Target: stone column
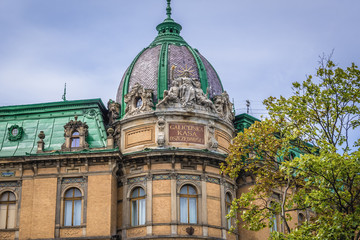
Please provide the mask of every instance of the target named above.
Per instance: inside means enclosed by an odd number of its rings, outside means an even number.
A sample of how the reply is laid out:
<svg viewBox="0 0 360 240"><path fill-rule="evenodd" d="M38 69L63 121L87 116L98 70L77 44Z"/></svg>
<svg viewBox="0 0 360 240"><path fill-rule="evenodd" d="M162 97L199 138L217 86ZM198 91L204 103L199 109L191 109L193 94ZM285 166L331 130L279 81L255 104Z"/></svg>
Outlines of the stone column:
<svg viewBox="0 0 360 240"><path fill-rule="evenodd" d="M206 237L208 236L208 227L206 226L204 226L208 224L207 198L207 194L206 179L206 175L202 175L201 178L201 183L202 189L201 196L201 209L199 209L199 213L201 214L201 220L200 224L203 224L203 236Z"/></svg>
<svg viewBox="0 0 360 240"><path fill-rule="evenodd" d="M227 225L227 224L225 216L227 213L226 214L225 201L225 181L222 177L220 180L220 195L221 213L221 225L223 229L222 230L222 238L225 239L227 234L226 235L227 229L226 231Z"/></svg>
<svg viewBox="0 0 360 240"><path fill-rule="evenodd" d="M127 198L127 192L128 190L127 179L125 178L122 179L123 183L123 201L122 208L123 206L122 216L123 220L122 233L122 239L127 239L127 236L126 229L130 224L130 209L129 202Z"/></svg>
<svg viewBox="0 0 360 240"><path fill-rule="evenodd" d="M61 214L60 216L61 210L61 184L62 178L60 177L57 182L57 188L56 205L55 222L55 237L58 238L60 237L60 228L61 224L60 219L61 221Z"/></svg>
<svg viewBox="0 0 360 240"><path fill-rule="evenodd" d="M171 233L172 235L177 234L177 224L178 220L177 214L178 210L177 205L177 191L176 176L178 176L174 173L172 173L171 176Z"/></svg>
<svg viewBox="0 0 360 240"><path fill-rule="evenodd" d="M147 182L146 187L147 188L146 195L146 219L147 231L147 235L152 235L152 174L148 174L147 178Z"/></svg>

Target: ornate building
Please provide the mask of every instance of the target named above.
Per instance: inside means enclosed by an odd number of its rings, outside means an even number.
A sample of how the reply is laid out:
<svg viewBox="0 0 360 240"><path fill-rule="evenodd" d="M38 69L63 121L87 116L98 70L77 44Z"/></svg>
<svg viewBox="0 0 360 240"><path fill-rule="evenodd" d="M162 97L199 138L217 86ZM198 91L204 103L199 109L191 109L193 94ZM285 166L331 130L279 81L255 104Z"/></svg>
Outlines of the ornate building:
<svg viewBox="0 0 360 240"><path fill-rule="evenodd" d="M124 74L119 86L116 101L109 100L107 107L98 99L58 102L29 105L0 107L0 239L264 239L269 233L269 229L255 235L237 228L234 234L227 233L234 221L225 219L232 200L248 188L253 180L247 176L236 181L220 174L219 165L226 157L231 140L237 131L252 124L255 119L245 114L234 116L233 107L216 71L201 53L187 44L180 34L182 27L171 18L170 0L168 0L167 17L157 28L158 34L154 41L137 55Z"/></svg>

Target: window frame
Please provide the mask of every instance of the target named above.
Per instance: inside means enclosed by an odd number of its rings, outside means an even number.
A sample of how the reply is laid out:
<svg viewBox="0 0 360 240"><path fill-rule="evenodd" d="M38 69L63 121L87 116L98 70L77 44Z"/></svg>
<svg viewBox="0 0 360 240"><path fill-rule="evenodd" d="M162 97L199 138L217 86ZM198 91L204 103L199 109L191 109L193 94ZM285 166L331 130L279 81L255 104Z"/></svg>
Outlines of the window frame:
<svg viewBox="0 0 360 240"><path fill-rule="evenodd" d="M79 131L75 130L74 130L71 135L70 140L70 147L71 149L75 149L80 148L80 135ZM73 142L76 138L78 140L77 144L78 145L73 147L72 144L73 146ZM77 135L73 135L76 133L77 133Z"/></svg>
<svg viewBox="0 0 360 240"><path fill-rule="evenodd" d="M230 229L232 224L232 220L231 218L227 219L226 216L227 215L230 213L232 202L232 194L231 194L228 192L226 192L225 197L225 215L226 225L227 229ZM228 203L227 198L228 196L230 200Z"/></svg>
<svg viewBox="0 0 360 240"><path fill-rule="evenodd" d="M67 227L74 227L81 226L83 222L82 220L83 212L83 193L80 188L73 186L71 186L65 190L63 194L63 211L62 226ZM74 219L75 205L75 201L77 201L80 200L81 202L80 210L81 210L80 220L80 224L78 225L74 225ZM68 201L72 201L71 218L71 225L65 225L66 214L65 210L66 202ZM66 197L67 192L71 190L73 190L73 192L72 197ZM82 197L75 197L75 190L77 190L80 192L81 196Z"/></svg>
<svg viewBox="0 0 360 240"><path fill-rule="evenodd" d="M198 220L199 213L198 215L199 203L199 197L198 190L194 185L187 183L186 183L179 188L179 222L182 224L198 224ZM191 198L196 199L195 201L196 205L195 209L196 215L195 223L191 223L190 220L190 200ZM181 199L184 198L185 198L187 203L187 222L182 222L181 219L182 208L181 207ZM195 195L193 194L189 194L189 187L192 187L196 193ZM181 191L184 187L187 187L187 194L182 194Z"/></svg>
<svg viewBox="0 0 360 240"><path fill-rule="evenodd" d="M0 230L16 229L17 213L18 213L17 208L17 196L14 192L9 190L6 190L0 193L0 205L5 204L6 204L6 217L5 228L0 228ZM10 204L14 204L14 210L15 208L14 215L14 219L13 228L9 228L8 225L9 210L9 206ZM9 193L6 201L2 201L1 199L4 194L7 194L5 193ZM15 199L14 201L10 201L10 196L11 194L14 195Z"/></svg>
<svg viewBox="0 0 360 240"><path fill-rule="evenodd" d="M274 215L273 213L269 220L272 221L273 224L271 228L270 226L270 232L279 232L278 227L278 215L274 213ZM272 203L276 202L274 201L270 201L269 206L270 209L273 209Z"/></svg>
<svg viewBox="0 0 360 240"><path fill-rule="evenodd" d="M139 186L135 186L130 192L130 226L133 227L141 226L146 225L146 192L144 188ZM143 200L144 198L145 202L145 210L144 219L144 224L140 224L140 216L139 218L140 210L140 200ZM133 225L133 208L132 206L133 202L137 202L137 221L136 225ZM138 197L132 197L133 193L137 190L138 192ZM144 191L144 195L140 197L140 193L141 189Z"/></svg>

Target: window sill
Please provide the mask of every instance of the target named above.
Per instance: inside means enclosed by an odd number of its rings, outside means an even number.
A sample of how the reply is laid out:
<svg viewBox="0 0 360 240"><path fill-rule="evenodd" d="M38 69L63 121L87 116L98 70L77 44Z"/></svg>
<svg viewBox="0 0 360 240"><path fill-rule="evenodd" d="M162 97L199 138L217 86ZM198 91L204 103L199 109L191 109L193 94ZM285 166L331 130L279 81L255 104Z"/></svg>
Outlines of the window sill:
<svg viewBox="0 0 360 240"><path fill-rule="evenodd" d="M60 229L73 229L82 228L86 228L86 225L79 225L75 226L63 226L57 227Z"/></svg>
<svg viewBox="0 0 360 240"><path fill-rule="evenodd" d="M17 231L20 229L18 228L12 228L10 229L0 229L0 232L10 232Z"/></svg>

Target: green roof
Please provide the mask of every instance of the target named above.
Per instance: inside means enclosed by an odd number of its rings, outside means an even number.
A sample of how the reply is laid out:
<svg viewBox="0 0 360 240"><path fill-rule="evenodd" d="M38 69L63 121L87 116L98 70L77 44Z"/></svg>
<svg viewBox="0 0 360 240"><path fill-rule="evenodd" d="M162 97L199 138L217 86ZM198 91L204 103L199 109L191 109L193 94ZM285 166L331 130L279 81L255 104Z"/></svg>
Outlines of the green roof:
<svg viewBox="0 0 360 240"><path fill-rule="evenodd" d="M243 113L235 116L234 125L237 132L244 131L245 128L249 128L253 123L257 121L262 121L252 116L245 113Z"/></svg>
<svg viewBox="0 0 360 240"><path fill-rule="evenodd" d="M76 114L79 121L86 122L88 126L88 135L87 140L90 149L95 148L102 148L106 147L106 132L104 120L106 109L100 98L87 100L65 101L26 105L17 105L0 107L0 157L25 156L31 154L36 154L37 148L38 135L40 131L44 131L45 135L44 143L45 141L44 151L59 151L65 140L64 135L64 125L74 118ZM15 125L22 127L23 133L21 139L9 141L9 128Z"/></svg>

